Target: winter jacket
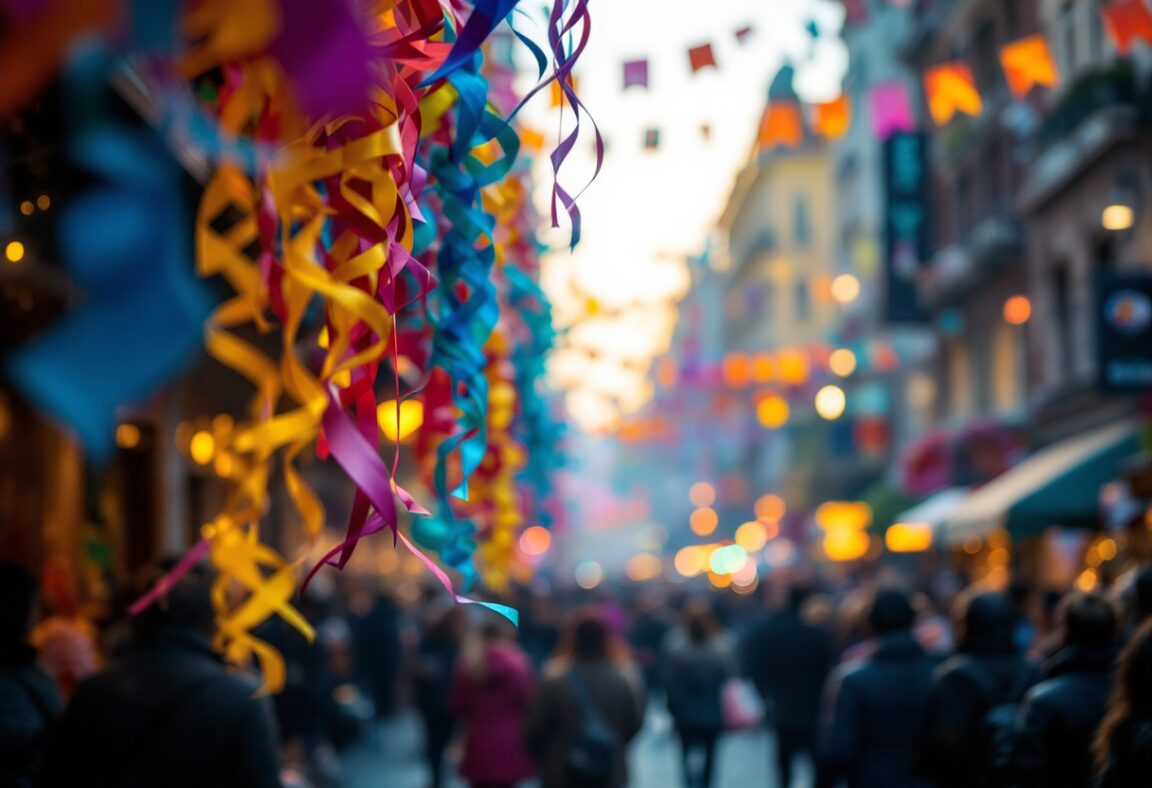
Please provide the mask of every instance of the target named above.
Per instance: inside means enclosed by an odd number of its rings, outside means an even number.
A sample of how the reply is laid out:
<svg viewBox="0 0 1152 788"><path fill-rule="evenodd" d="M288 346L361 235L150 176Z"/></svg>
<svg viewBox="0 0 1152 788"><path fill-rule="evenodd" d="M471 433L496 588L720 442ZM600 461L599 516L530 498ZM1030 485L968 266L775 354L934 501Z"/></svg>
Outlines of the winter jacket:
<svg viewBox="0 0 1152 788"><path fill-rule="evenodd" d="M667 688L668 708L677 726L683 728L721 730L725 725L722 696L724 683L737 673L735 656L726 639L718 636L704 643L693 643L683 632L673 632L665 653L664 683Z"/></svg>
<svg viewBox="0 0 1152 788"><path fill-rule="evenodd" d="M826 721L824 726L817 786L834 786L842 777L850 788L918 788L925 783L915 775L915 765L931 692L934 663L907 631L880 637L874 651L866 658L840 666L830 676L826 701Z"/></svg>
<svg viewBox="0 0 1152 788"><path fill-rule="evenodd" d="M1092 784L1093 774L1091 745L1095 732L1103 717L1111 688L1116 652L1112 647L1089 649L1072 645L1058 652L1045 667L1045 679L1029 692L1021 709L1015 763L1022 785L1049 788L1079 788Z"/></svg>
<svg viewBox="0 0 1152 788"><path fill-rule="evenodd" d="M752 631L744 643L743 656L745 668L764 697L772 706L774 723L777 730L802 734L812 734L818 726L821 695L828 675L836 661L833 639L829 633L804 621L797 611L785 611L770 617Z"/></svg>
<svg viewBox="0 0 1152 788"><path fill-rule="evenodd" d="M1152 785L1152 719L1138 718L1122 724L1113 734L1109 750L1109 757L1097 784L1098 788L1147 788Z"/></svg>
<svg viewBox="0 0 1152 788"><path fill-rule="evenodd" d="M619 788L628 784L626 761L627 746L641 729L644 717L645 701L640 678L631 676L621 667L608 662L583 662L570 667L562 663L553 663L545 668L545 676L534 693L525 727L528 747L536 764L543 788L569 788L566 766L567 753L579 735L583 719L580 703L568 674L569 670L578 671L583 684L604 721L617 734L617 746L612 779L601 788Z"/></svg>
<svg viewBox="0 0 1152 788"><path fill-rule="evenodd" d="M0 788L25 788L31 784L32 776L43 757L50 733L61 713L62 705L56 686L35 664L36 652L28 646L21 644L3 650L0 654Z"/></svg>
<svg viewBox="0 0 1152 788"><path fill-rule="evenodd" d="M174 629L156 635L149 643L112 666L78 685L47 755L42 785L48 788L154 788L159 785L168 788L280 788L278 753L274 723L267 700L254 698L255 683L228 670L205 636L188 630Z"/></svg>
<svg viewBox="0 0 1152 788"><path fill-rule="evenodd" d="M986 784L993 754L985 751L989 746L986 719L989 711L994 707L1021 703L1026 692L1042 678L1039 669L1017 654L983 655L962 654L946 661L935 671L929 711L924 730L924 747L921 759L927 772L939 787L971 788Z"/></svg>
<svg viewBox="0 0 1152 788"><path fill-rule="evenodd" d="M524 726L532 688L532 672L527 656L512 643L497 643L487 647L484 675L477 677L462 660L456 667L451 696L451 709L465 727L464 753L460 766L460 775L475 784L510 784L533 777L534 769L524 741Z"/></svg>

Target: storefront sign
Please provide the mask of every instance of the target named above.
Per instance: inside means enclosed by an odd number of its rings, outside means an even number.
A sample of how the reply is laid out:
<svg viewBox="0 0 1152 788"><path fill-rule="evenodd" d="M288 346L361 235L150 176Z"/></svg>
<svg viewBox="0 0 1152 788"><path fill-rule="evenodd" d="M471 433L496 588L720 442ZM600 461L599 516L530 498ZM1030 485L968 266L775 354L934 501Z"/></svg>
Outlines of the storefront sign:
<svg viewBox="0 0 1152 788"><path fill-rule="evenodd" d="M929 219L930 184L927 157L927 137L921 132L900 132L892 135L884 144L885 208L885 267L886 315L888 322L928 322L929 316L920 305L915 280L931 254L931 241Z"/></svg>
<svg viewBox="0 0 1152 788"><path fill-rule="evenodd" d="M1152 391L1152 276L1124 275L1109 275L1101 278L1098 285L1097 313L1100 385L1103 389L1113 391Z"/></svg>

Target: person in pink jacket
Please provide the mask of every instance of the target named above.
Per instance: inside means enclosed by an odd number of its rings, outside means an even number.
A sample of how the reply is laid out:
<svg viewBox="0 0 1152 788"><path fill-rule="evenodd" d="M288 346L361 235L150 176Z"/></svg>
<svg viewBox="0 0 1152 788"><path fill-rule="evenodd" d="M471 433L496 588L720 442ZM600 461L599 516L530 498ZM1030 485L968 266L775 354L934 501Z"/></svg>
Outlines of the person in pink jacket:
<svg viewBox="0 0 1152 788"><path fill-rule="evenodd" d="M474 788L508 788L534 775L534 769L523 739L525 720L533 682L532 670L527 656L513 641L515 631L501 621L487 621L473 640L467 644L456 666L450 704L466 730L460 773Z"/></svg>

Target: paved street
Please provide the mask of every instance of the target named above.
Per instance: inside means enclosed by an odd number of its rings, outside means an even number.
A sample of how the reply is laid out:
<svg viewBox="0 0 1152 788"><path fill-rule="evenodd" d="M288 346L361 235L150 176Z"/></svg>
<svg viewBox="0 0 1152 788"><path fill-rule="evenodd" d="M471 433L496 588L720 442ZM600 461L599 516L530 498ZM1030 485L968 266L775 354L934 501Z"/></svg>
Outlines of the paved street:
<svg viewBox="0 0 1152 788"><path fill-rule="evenodd" d="M345 758L347 788L427 788L425 770L421 761L421 736L418 721L414 715L407 713L397 717L388 724L378 745L366 742L356 746ZM673 732L667 713L655 708L649 711L647 724L632 752L632 787L637 788L679 788L682 784L679 761L679 743ZM770 735L763 730L728 734L720 742L715 788L776 788L768 775L772 744ZM795 786L808 783L809 772L804 768L797 776ZM454 782L450 788L465 788L462 782Z"/></svg>

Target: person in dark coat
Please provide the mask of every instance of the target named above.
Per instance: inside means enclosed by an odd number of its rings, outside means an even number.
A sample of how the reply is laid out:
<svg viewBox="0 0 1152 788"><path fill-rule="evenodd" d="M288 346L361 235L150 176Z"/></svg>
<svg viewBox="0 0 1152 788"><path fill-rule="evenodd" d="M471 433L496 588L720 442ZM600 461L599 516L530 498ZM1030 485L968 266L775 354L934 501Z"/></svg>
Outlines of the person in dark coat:
<svg viewBox="0 0 1152 788"><path fill-rule="evenodd" d="M26 788L31 785L34 773L39 765L50 733L61 713L62 703L56 685L36 664L37 652L28 642L37 601L37 588L33 576L17 564L4 561L0 563L0 788Z"/></svg>
<svg viewBox="0 0 1152 788"><path fill-rule="evenodd" d="M402 653L400 617L395 605L389 597L362 580L354 582L349 599L349 619L355 668L359 684L366 695L372 699L376 718L383 721L394 714L396 705L397 677L400 672Z"/></svg>
<svg viewBox="0 0 1152 788"><path fill-rule="evenodd" d="M621 788L629 783L626 762L627 747L641 729L644 717L645 701L642 676L628 663L625 650L614 638L602 614L594 609L578 612L569 624L558 656L545 666L544 675L533 696L525 726L528 749L536 764L543 788L583 788L584 784L573 776L569 756L586 723L581 696L594 707L612 738L608 777L594 788Z"/></svg>
<svg viewBox="0 0 1152 788"><path fill-rule="evenodd" d="M802 611L811 594L811 588L797 584L789 590L787 606L783 611L770 616L750 633L743 646L743 659L746 670L764 698L766 705L773 709L773 723L776 735L776 764L779 786L790 786L795 758L804 755L813 760L819 716L821 694L828 676L836 660L834 641L830 633L805 621Z"/></svg>
<svg viewBox="0 0 1152 788"><path fill-rule="evenodd" d="M826 713L816 785L822 788L830 788L843 779L850 788L919 788L925 784L915 773L920 738L930 699L934 664L914 638L912 630L916 615L908 594L902 590L888 587L877 592L869 608L867 622L877 644L868 656L839 666L830 676L826 696Z"/></svg>
<svg viewBox="0 0 1152 788"><path fill-rule="evenodd" d="M422 632L413 671L416 707L423 722L425 738L425 755L431 776L430 786L440 788L444 780L444 757L456 728L456 720L450 705L452 679L464 636L467 622L462 607L455 604L432 612Z"/></svg>
<svg viewBox="0 0 1152 788"><path fill-rule="evenodd" d="M988 592L972 596L964 602L958 625L959 653L942 664L935 672L930 706L925 729L924 765L940 788L972 788L989 784L998 768L1007 765L1012 752L993 752L996 742L989 741L988 716L992 709L1004 706L1009 711L1041 677L1039 670L1020 654L1015 636L1017 619L1012 604L1003 594ZM1010 731L1013 719L1009 716L1007 726Z"/></svg>
<svg viewBox="0 0 1152 788"><path fill-rule="evenodd" d="M204 567L194 568L136 620L136 641L132 651L121 660L78 685L46 757L41 787L48 788L154 788L200 788L207 786L243 788L281 788L275 725L269 703L255 697L257 683L228 669L210 641L215 616L211 603L212 576Z"/></svg>
<svg viewBox="0 0 1152 788"><path fill-rule="evenodd" d="M1015 766L1021 785L1049 788L1080 787L1091 784L1093 772L1091 750L1093 735L1104 716L1116 659L1117 617L1111 605L1103 596L1093 593L1073 592L1062 601L1058 612L1063 646L1044 666L1045 679L1030 690L1021 708L1016 747Z"/></svg>
<svg viewBox="0 0 1152 788"><path fill-rule="evenodd" d="M672 632L665 654L665 683L668 695L668 707L682 741L684 775L686 786L708 788L712 783L715 747L725 723L722 695L726 681L737 674L736 659L729 643L721 631L707 602L699 600L689 604L684 610L684 630ZM697 771L691 768L692 755L697 749L703 752L702 768Z"/></svg>
<svg viewBox="0 0 1152 788"><path fill-rule="evenodd" d="M1098 788L1125 788L1152 783L1152 618L1137 630L1120 656L1113 689L1106 716L1098 731L1094 747L1099 778Z"/></svg>

